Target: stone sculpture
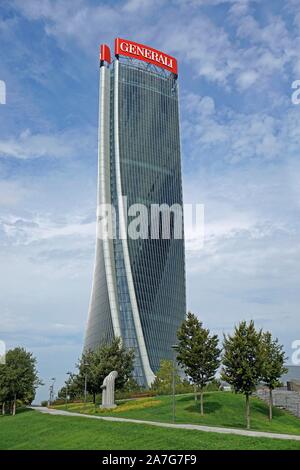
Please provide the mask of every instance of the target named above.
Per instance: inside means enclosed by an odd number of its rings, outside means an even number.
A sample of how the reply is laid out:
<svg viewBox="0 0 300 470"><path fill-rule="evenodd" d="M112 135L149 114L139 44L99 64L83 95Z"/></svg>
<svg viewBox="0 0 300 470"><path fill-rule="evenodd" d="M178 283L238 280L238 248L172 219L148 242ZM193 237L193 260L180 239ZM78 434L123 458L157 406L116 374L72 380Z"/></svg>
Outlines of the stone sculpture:
<svg viewBox="0 0 300 470"><path fill-rule="evenodd" d="M101 387L102 391L102 401L101 408L110 409L114 408L117 406L114 402L115 381L118 376L118 372L117 371L113 371L108 375L106 376Z"/></svg>

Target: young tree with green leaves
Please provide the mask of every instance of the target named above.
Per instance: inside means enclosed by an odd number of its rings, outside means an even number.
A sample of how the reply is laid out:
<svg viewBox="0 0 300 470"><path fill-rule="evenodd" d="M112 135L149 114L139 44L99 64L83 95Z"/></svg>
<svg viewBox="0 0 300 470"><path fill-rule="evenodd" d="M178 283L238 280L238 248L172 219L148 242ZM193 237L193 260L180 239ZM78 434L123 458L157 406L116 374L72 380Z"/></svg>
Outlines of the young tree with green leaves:
<svg viewBox="0 0 300 470"><path fill-rule="evenodd" d="M59 390L57 395L59 399L64 399L65 401L68 396L70 400L79 399L81 398L83 394L83 390L81 386L81 382L79 382L79 375L75 374L72 373L65 381L65 385Z"/></svg>
<svg viewBox="0 0 300 470"><path fill-rule="evenodd" d="M74 380L75 380L81 395L83 395L84 388L85 384L85 380L87 380L87 392L93 395L93 403L95 403L96 393L100 392L99 391L98 377L99 369L99 358L97 352L99 351L88 351L84 352L79 362L76 366L80 372L75 376Z"/></svg>
<svg viewBox="0 0 300 470"><path fill-rule="evenodd" d="M132 376L132 372L134 367L134 359L135 355L133 349L127 349L124 345L119 337L113 340L110 345L104 345L98 350L99 360L99 383L101 387L104 379L111 371L115 370L119 373L115 383L115 389L122 389L127 382Z"/></svg>
<svg viewBox="0 0 300 470"><path fill-rule="evenodd" d="M255 390L261 377L262 369L262 331L257 331L253 321L250 321L249 325L243 320L235 329L233 335L224 335L223 352L223 366L221 375L222 379L230 384L236 393L241 393L245 395L246 401L246 415L247 429L250 429L250 397Z"/></svg>
<svg viewBox="0 0 300 470"><path fill-rule="evenodd" d="M15 415L16 411L16 406L17 400L19 400L26 404L31 403L35 396L36 388L43 383L39 380L36 368L36 359L32 354L23 348L18 347L8 351L6 355L6 363L0 366L0 392L2 403L2 412L5 413L5 403L9 401L12 405L12 414Z"/></svg>
<svg viewBox="0 0 300 470"><path fill-rule="evenodd" d="M271 421L273 417L273 390L280 385L280 377L289 370L284 366L286 360L285 353L282 345L280 345L277 338L273 339L271 332L265 332L262 336L262 354L263 359L261 379L264 384L269 388L269 420Z"/></svg>
<svg viewBox="0 0 300 470"><path fill-rule="evenodd" d="M160 360L160 367L156 374L156 377L154 381L151 386L151 389L156 391L159 394L172 394L173 381L174 373L175 375L175 391L182 382L177 370L174 367L173 361L167 360Z"/></svg>
<svg viewBox="0 0 300 470"><path fill-rule="evenodd" d="M6 403L8 399L9 395L9 391L8 386L6 375L6 370L4 366L4 364L0 364L0 400L2 411L1 410L2 415L5 415L5 411Z"/></svg>
<svg viewBox="0 0 300 470"><path fill-rule="evenodd" d="M87 382L87 391L93 395L93 402L95 403L96 394L101 391L101 386L105 377L115 369L118 373L115 385L116 389L122 389L129 379L131 378L134 365L134 350L128 350L122 343L120 338L115 338L110 344L101 346L96 351L88 351L83 354L77 366L79 373L73 377L73 382L76 381L76 386L83 391L86 378Z"/></svg>
<svg viewBox="0 0 300 470"><path fill-rule="evenodd" d="M204 414L203 397L204 387L213 379L220 364L220 355L221 351L218 347L218 339L217 335L210 335L210 330L204 328L202 324L195 315L189 312L186 319L182 324L177 334L178 341L177 352L177 361L183 368L185 372L191 379L194 384L200 388L200 411L202 416Z"/></svg>

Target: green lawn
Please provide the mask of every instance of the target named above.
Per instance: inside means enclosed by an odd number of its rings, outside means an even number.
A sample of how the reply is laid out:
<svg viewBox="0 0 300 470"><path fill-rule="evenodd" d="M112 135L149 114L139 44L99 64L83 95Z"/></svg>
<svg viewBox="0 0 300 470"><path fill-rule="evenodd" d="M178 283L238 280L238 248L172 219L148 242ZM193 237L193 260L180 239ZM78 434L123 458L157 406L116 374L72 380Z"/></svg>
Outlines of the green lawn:
<svg viewBox="0 0 300 470"><path fill-rule="evenodd" d="M269 450L281 449L300 450L300 442L246 437L186 430L169 429L153 427L146 425L100 421L87 418L45 415L32 410L20 412L14 417L10 416L0 417L0 449L33 449L52 450L56 449L131 450L143 449L148 450L221 450L225 449L244 450L264 449Z"/></svg>
<svg viewBox="0 0 300 470"><path fill-rule="evenodd" d="M208 424L206 425L240 428L245 428L245 405L243 396L234 394L230 392L210 392L205 394L204 401L204 407L205 415L201 417L199 411L199 402L195 403L193 395L182 395L176 396L176 423ZM122 402L114 412L105 412L105 415L117 416L138 419L166 422L172 422L172 397L168 396L161 396L161 397ZM251 398L251 429L270 432L296 434L300 434L300 419L297 418L284 411L274 408L274 417L271 423L268 419L268 408L266 404L257 398ZM70 411L94 413L94 406L91 404L84 405L80 404L68 404L68 410ZM65 409L64 405L56 407L61 409ZM97 414L103 414L98 407ZM151 406L147 406L147 399L148 401Z"/></svg>

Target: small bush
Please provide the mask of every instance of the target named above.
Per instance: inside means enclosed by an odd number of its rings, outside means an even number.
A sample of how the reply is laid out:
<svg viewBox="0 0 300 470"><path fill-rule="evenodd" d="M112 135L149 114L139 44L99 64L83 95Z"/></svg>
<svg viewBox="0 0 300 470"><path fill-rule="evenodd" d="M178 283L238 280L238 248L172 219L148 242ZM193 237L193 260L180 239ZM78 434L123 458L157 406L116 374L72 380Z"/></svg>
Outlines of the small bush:
<svg viewBox="0 0 300 470"><path fill-rule="evenodd" d="M51 404L54 406L58 405L62 405L65 404L65 400L63 399L57 399Z"/></svg>
<svg viewBox="0 0 300 470"><path fill-rule="evenodd" d="M220 381L217 379L213 379L211 382L206 385L205 390L205 391L209 392L216 391L220 391L222 390L222 386Z"/></svg>

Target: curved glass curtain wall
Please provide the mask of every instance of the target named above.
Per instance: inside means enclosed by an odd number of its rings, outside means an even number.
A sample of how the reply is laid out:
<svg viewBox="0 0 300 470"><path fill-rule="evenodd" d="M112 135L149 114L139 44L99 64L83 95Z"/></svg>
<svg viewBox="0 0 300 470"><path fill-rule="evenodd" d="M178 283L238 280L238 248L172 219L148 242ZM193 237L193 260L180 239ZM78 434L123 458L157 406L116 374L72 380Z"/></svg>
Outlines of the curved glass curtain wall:
<svg viewBox="0 0 300 470"><path fill-rule="evenodd" d="M135 352L135 358L133 376L140 386L145 384L145 378L143 368L141 362L140 353L137 340L131 305L125 268L122 244L122 241L117 238L113 240L116 275L117 292L119 305L121 331L124 344L127 348L133 348ZM119 223L118 202L116 184L114 145L114 74L112 69L111 76L111 115L110 138L110 158L111 190L111 200L116 212L116 222L115 233L119 234Z"/></svg>
<svg viewBox="0 0 300 470"><path fill-rule="evenodd" d="M119 120L119 140L122 195L127 196L128 206L142 202L150 209L151 204L182 204L182 196L177 82L171 74L161 73L154 68L123 59L119 63L118 102ZM133 281L144 338L151 369L156 372L162 359L172 359L172 346L176 341L176 331L184 319L186 310L185 286L184 240L144 239L133 240L127 239ZM114 335L110 309L102 240L97 239L95 268L89 316L84 349L94 349L101 344L111 341ZM134 377L141 386L146 384L138 343L125 268L122 241L117 238L113 242L113 262L115 266L116 293L122 339L126 347L135 348L135 359ZM118 213L114 143L114 62L110 67L110 134L109 153L111 201ZM118 216L116 231L118 235Z"/></svg>
<svg viewBox="0 0 300 470"><path fill-rule="evenodd" d="M150 209L150 204L182 204L182 196L177 82L171 74L167 77L130 64L119 63L119 125L122 192L128 199L128 204L143 203ZM176 332L185 316L185 280L184 257L184 240L174 240L128 239L128 245L133 279L141 321L151 368L155 372L159 367L160 359L172 359L171 345L176 341Z"/></svg>

